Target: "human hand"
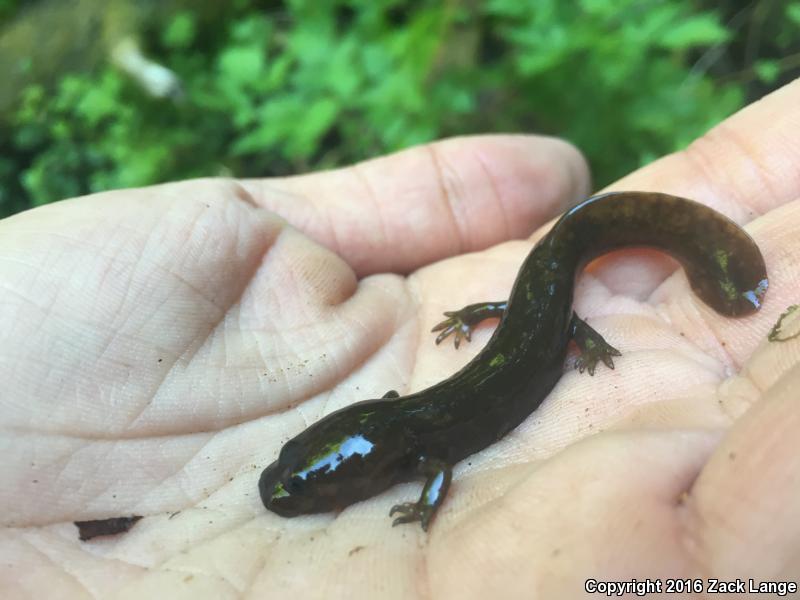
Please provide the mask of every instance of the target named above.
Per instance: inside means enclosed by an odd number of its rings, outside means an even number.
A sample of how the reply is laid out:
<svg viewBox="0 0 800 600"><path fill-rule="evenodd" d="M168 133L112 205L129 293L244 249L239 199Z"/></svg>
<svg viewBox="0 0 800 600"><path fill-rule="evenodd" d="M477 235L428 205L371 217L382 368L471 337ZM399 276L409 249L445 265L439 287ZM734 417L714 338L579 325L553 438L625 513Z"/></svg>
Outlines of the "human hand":
<svg viewBox="0 0 800 600"><path fill-rule="evenodd" d="M287 438L329 408L354 401L385 385L405 385L416 346L432 355L432 339L417 340L417 299L402 275L359 276L390 270L408 271L453 253L489 246L510 236L522 236L587 193L586 167L576 151L555 140L502 136L448 141L341 171L284 180L238 184L210 180L107 193L54 204L0 222L0 280L2 284L2 445L4 452L0 491L4 530L0 537L0 597L80 596L85 593L107 599L119 591L137 596L154 584L165 597L197 588L211 597L240 592L262 571L267 584L276 580L265 557L279 558L278 535L288 541L287 524L306 534L329 527L331 515L290 523L265 510L257 494L257 477ZM146 516L128 534L80 543L73 522L134 514ZM337 250L347 262L289 226L269 209L288 217L303 230Z"/></svg>
<svg viewBox="0 0 800 600"><path fill-rule="evenodd" d="M586 578L786 576L797 572L798 472L790 396L793 343L763 344L765 333L786 305L796 301L792 207L800 182L785 175L794 161L792 130L800 86L794 85L737 115L686 152L662 160L615 185L614 189L652 189L702 200L743 223L770 211L750 228L766 257L771 283L764 310L749 319L724 319L701 306L671 262L650 252L624 252L597 262L580 281L576 308L623 353L614 372L600 368L593 378L569 371L539 411L505 439L458 466L449 496L427 536L415 525L390 529L389 506L416 497L418 485L401 485L341 513L286 520L264 510L255 487L259 474L286 440L330 410L392 390L419 390L451 374L483 346L492 327L480 327L469 346L436 348L428 331L446 309L506 295L531 242L509 242L479 254L436 260L523 235L587 193L584 167L574 152L548 140L512 137L451 140L345 170L291 179L231 183L200 181L92 196L39 209L0 222L0 279L4 288L2 425L5 454L0 495L6 529L0 536L0 585L5 597L63 595L197 597L388 597L579 596ZM129 514L146 515L128 534L80 543L71 521ZM269 213L270 209L344 258L339 258ZM412 271L409 277L367 274ZM746 149L731 142L753 139Z"/></svg>

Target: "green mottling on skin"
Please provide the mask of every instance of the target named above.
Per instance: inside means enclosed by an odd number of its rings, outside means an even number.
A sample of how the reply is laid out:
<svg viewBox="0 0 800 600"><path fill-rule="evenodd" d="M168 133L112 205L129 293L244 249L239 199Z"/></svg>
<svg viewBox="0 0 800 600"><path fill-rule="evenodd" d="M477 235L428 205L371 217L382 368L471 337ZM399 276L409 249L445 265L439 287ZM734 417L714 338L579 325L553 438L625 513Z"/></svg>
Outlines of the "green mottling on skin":
<svg viewBox="0 0 800 600"><path fill-rule="evenodd" d="M727 273L729 261L729 256L726 251L720 249L715 252L715 257L723 272Z"/></svg>
<svg viewBox="0 0 800 600"><path fill-rule="evenodd" d="M499 353L493 357L490 362L490 366L495 367L502 365L505 361L505 356L501 353Z"/></svg>
<svg viewBox="0 0 800 600"><path fill-rule="evenodd" d="M311 456L307 461L306 468L309 468L332 454L336 452L341 448L342 444L342 440L325 445L320 452L315 455Z"/></svg>
<svg viewBox="0 0 800 600"><path fill-rule="evenodd" d="M272 496L274 498L278 498L285 497L289 495L284 487L283 483L279 482L276 485L273 491Z"/></svg>
<svg viewBox="0 0 800 600"><path fill-rule="evenodd" d="M720 286L724 292L727 298L732 301L738 297L738 291L736 287L732 282L728 281L722 282L721 280Z"/></svg>

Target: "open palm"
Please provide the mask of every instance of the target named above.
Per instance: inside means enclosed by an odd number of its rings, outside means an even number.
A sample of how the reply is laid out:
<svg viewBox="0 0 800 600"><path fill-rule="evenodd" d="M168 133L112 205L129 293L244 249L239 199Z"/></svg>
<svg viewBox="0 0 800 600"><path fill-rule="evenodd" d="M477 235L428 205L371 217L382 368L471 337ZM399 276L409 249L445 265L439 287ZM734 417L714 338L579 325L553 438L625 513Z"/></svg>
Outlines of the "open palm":
<svg viewBox="0 0 800 600"><path fill-rule="evenodd" d="M450 494L427 535L416 524L391 529L390 506L417 497L419 485L402 485L339 513L284 519L263 509L256 479L285 441L322 416L354 401L425 388L455 371L481 348L493 324L479 326L470 345L436 347L429 331L445 310L505 297L531 241L502 241L523 237L587 193L586 169L577 153L559 141L510 135L455 139L337 171L287 179L237 182L204 180L95 195L40 208L0 222L0 381L0 445L4 458L0 470L0 587L2 597L349 598L582 597L585 579L751 577L779 580L800 572L800 414L796 408L798 342L766 343L766 333L786 306L797 300L800 214L791 202L800 196L800 84L793 84L733 117L683 153L664 158L613 186L673 193L708 203L748 227L765 256L771 280L764 310L746 320L721 318L695 298L674 262L651 251L626 251L597 261L579 281L576 309L622 353L613 372L601 366L593 377L568 370L541 408L512 434L457 466ZM145 517L127 534L80 542L73 521L137 514Z"/></svg>

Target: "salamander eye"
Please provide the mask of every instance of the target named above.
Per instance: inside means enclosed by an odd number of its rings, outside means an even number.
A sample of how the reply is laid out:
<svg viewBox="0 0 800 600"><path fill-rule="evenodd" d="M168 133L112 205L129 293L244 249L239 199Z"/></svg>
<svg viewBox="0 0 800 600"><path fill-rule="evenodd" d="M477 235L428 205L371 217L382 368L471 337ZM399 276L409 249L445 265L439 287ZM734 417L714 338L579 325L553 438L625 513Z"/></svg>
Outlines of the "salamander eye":
<svg viewBox="0 0 800 600"><path fill-rule="evenodd" d="M292 476L285 482L284 488L291 494L302 494L305 487L305 481L301 478L296 476Z"/></svg>

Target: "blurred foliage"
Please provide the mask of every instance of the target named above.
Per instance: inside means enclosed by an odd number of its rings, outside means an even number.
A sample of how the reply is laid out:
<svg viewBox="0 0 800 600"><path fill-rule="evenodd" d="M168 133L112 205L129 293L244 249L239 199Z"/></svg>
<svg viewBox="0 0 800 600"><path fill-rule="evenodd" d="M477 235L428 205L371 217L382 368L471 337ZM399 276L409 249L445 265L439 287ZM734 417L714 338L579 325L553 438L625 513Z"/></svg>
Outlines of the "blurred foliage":
<svg viewBox="0 0 800 600"><path fill-rule="evenodd" d="M266 176L300 172L344 164L444 136L489 131L537 132L563 136L579 146L590 160L598 187L655 158L681 147L757 95L763 94L798 73L800 1L704 2L689 0L484 0L329 0L288 0L281 2L238 0L227 21L204 27L193 12L175 12L169 21L143 32L149 55L179 74L186 93L181 102L152 99L110 66L93 73L65 74L54 90L34 85L22 90L19 104L0 139L0 215L86 192L206 175ZM0 16L14 11L16 0L0 0Z"/></svg>
<svg viewBox="0 0 800 600"><path fill-rule="evenodd" d="M20 2L19 0L0 0L0 22L14 15L19 6Z"/></svg>

